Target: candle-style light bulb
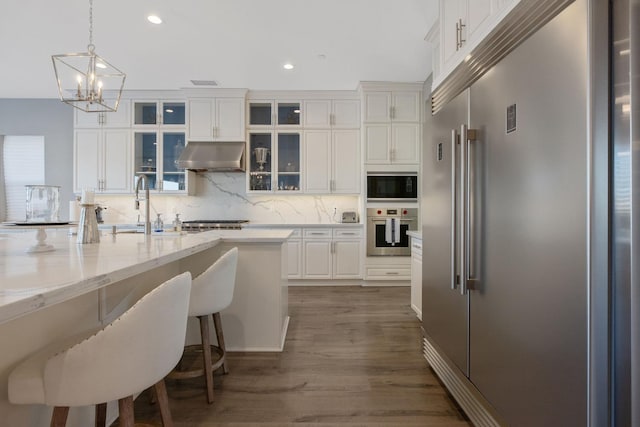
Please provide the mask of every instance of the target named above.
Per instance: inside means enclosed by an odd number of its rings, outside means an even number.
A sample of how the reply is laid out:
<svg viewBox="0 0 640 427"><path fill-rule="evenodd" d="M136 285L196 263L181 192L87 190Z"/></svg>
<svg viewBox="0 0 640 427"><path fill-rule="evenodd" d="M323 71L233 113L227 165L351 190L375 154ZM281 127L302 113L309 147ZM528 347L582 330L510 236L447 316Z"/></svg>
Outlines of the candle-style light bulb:
<svg viewBox="0 0 640 427"><path fill-rule="evenodd" d="M83 76L79 75L77 77L77 84L78 82L77 89L77 98L80 99L82 98L81 88L82 82L82 77Z"/></svg>

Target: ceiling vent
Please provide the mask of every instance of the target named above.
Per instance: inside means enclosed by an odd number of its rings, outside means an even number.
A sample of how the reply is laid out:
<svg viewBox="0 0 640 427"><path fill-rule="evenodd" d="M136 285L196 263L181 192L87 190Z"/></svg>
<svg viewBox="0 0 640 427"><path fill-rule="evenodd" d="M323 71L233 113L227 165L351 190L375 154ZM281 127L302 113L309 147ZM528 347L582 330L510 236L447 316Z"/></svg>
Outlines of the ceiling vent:
<svg viewBox="0 0 640 427"><path fill-rule="evenodd" d="M190 80L193 85L198 86L218 86L218 83L214 80Z"/></svg>

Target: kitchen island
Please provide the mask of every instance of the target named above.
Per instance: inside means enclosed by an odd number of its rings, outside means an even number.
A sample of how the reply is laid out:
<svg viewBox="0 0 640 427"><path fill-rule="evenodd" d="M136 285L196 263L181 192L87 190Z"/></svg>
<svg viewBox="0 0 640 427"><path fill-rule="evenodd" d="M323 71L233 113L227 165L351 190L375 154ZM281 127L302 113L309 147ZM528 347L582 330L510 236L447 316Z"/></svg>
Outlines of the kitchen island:
<svg viewBox="0 0 640 427"><path fill-rule="evenodd" d="M193 276L198 275L227 250L234 246L239 248L238 270L233 303L221 314L228 351L280 351L283 347L288 323L287 268L286 242L291 232L287 230L243 230L215 231L193 234L168 233L148 236L135 233L103 234L99 244L76 244L76 236L70 236L67 230L49 230L47 242L56 247L53 251L36 254L24 252L33 242L33 232L5 232L0 229L0 341L2 348L0 358L0 426L48 426L49 410L43 407L11 405L7 399L7 378L12 368L30 353L63 336L112 321L146 293L167 279L184 271L191 271ZM83 408L72 412L68 425L84 425L93 408ZM188 325L188 342L198 334L195 322Z"/></svg>

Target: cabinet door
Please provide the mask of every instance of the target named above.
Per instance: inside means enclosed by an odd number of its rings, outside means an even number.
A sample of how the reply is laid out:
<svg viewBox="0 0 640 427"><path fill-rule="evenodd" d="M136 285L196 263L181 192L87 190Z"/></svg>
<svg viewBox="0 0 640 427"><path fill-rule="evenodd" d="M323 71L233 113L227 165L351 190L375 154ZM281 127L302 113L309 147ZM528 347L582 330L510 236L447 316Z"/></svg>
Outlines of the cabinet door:
<svg viewBox="0 0 640 427"><path fill-rule="evenodd" d="M189 101L188 126L189 140L198 141L211 141L213 137L213 130L214 104L212 100L208 99L194 99Z"/></svg>
<svg viewBox="0 0 640 427"><path fill-rule="evenodd" d="M458 49L457 43L458 41L458 32L456 28L460 18L466 25L466 0L440 0L440 6L441 16L440 25L441 37L440 37L443 62L444 68L455 55ZM463 35L467 32L463 31Z"/></svg>
<svg viewBox="0 0 640 427"><path fill-rule="evenodd" d="M131 119L130 100L121 100L118 107L117 111L113 112L109 112L103 113L102 123L104 127L115 128L125 128L130 127L131 123Z"/></svg>
<svg viewBox="0 0 640 427"><path fill-rule="evenodd" d="M101 189L101 156L100 152L101 142L101 130L90 130L75 130L74 161L74 191L79 192L86 188L93 189Z"/></svg>
<svg viewBox="0 0 640 427"><path fill-rule="evenodd" d="M344 193L351 194L360 192L360 186L361 178L360 171L361 167L360 142L360 135L359 131L355 129L349 130L337 130L333 131L332 140L332 174L333 178L331 188L332 192L337 193Z"/></svg>
<svg viewBox="0 0 640 427"><path fill-rule="evenodd" d="M220 141L245 141L245 123L244 102L244 98L219 98L215 100L215 120L214 139Z"/></svg>
<svg viewBox="0 0 640 427"><path fill-rule="evenodd" d="M287 241L288 249L288 278L293 279L298 278L302 278L302 262L301 253L302 249L301 240L291 240L291 239Z"/></svg>
<svg viewBox="0 0 640 427"><path fill-rule="evenodd" d="M361 264L361 252L362 244L360 240L337 240L333 242L333 277L336 279L354 279L362 277Z"/></svg>
<svg viewBox="0 0 640 427"><path fill-rule="evenodd" d="M331 264L331 240L304 240L303 245L304 243L304 279L330 279L332 271Z"/></svg>
<svg viewBox="0 0 640 427"><path fill-rule="evenodd" d="M331 123L334 128L360 128L360 100L333 100L333 112L331 118Z"/></svg>
<svg viewBox="0 0 640 427"><path fill-rule="evenodd" d="M390 92L385 92L382 91L378 92L364 92L364 122L390 122L390 116L392 101Z"/></svg>
<svg viewBox="0 0 640 427"><path fill-rule="evenodd" d="M102 149L103 157L103 190L109 192L117 192L126 193L131 192L132 177L131 156L130 131L127 129L105 129L103 136L103 145Z"/></svg>
<svg viewBox="0 0 640 427"><path fill-rule="evenodd" d="M304 102L304 106L302 114L304 118L303 122L305 127L310 128L329 128L331 125L331 100L309 100Z"/></svg>
<svg viewBox="0 0 640 427"><path fill-rule="evenodd" d="M391 151L391 163L410 164L419 164L419 151L420 143L419 134L420 124L394 124L392 126L392 139L393 143Z"/></svg>
<svg viewBox="0 0 640 427"><path fill-rule="evenodd" d="M392 120L395 122L420 122L420 92L394 92L393 97Z"/></svg>
<svg viewBox="0 0 640 427"><path fill-rule="evenodd" d="M390 163L391 125L382 124L380 125L364 125L365 139L365 163L382 164Z"/></svg>
<svg viewBox="0 0 640 427"><path fill-rule="evenodd" d="M422 245L421 240L413 239L412 237L411 274L411 289L410 294L411 306L421 320L422 317Z"/></svg>
<svg viewBox="0 0 640 427"><path fill-rule="evenodd" d="M492 4L495 0L467 0L467 11L468 13L466 27L467 31L463 31L463 37L469 40L473 39L475 33L483 24L487 22L492 13Z"/></svg>
<svg viewBox="0 0 640 427"><path fill-rule="evenodd" d="M331 193L330 185L331 173L331 131L327 130L312 130L310 131L305 131L305 146L304 155L305 161L304 166L305 180L305 192L310 193Z"/></svg>

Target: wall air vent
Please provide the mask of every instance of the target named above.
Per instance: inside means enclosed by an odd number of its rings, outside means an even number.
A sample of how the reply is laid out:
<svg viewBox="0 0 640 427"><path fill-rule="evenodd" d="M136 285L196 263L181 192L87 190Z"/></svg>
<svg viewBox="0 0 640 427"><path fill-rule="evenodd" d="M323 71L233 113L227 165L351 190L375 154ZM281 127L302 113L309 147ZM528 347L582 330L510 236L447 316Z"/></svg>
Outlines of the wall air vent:
<svg viewBox="0 0 640 427"><path fill-rule="evenodd" d="M431 100L432 107L432 114L435 114L451 100L477 80L509 53L573 2L575 0L521 0L508 14L469 54L437 87L433 88Z"/></svg>

